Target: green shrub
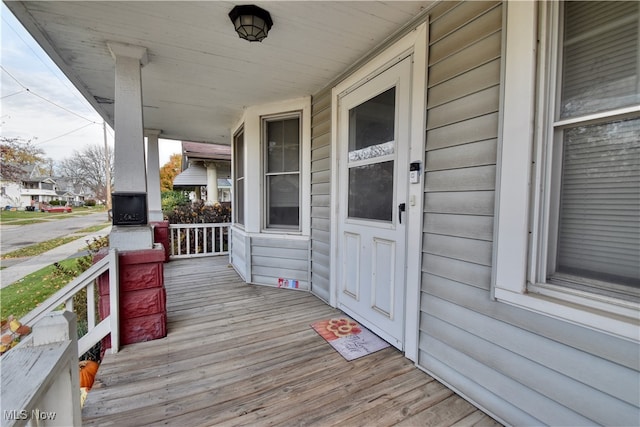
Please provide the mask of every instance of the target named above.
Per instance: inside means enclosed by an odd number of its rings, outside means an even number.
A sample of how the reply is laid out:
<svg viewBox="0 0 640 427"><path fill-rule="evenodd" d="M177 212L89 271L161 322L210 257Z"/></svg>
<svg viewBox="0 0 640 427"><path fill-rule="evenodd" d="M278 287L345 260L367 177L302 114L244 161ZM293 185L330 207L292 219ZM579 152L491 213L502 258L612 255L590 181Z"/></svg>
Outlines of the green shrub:
<svg viewBox="0 0 640 427"><path fill-rule="evenodd" d="M62 202L59 200L53 200L48 203L53 206L58 206L62 205Z"/></svg>
<svg viewBox="0 0 640 427"><path fill-rule="evenodd" d="M89 206L91 207L96 206L96 201L93 199L88 199L84 201L85 206Z"/></svg>
<svg viewBox="0 0 640 427"><path fill-rule="evenodd" d="M162 210L166 215L174 210L174 208L188 205L190 202L187 192L174 190L172 191L165 191L161 193L161 204Z"/></svg>

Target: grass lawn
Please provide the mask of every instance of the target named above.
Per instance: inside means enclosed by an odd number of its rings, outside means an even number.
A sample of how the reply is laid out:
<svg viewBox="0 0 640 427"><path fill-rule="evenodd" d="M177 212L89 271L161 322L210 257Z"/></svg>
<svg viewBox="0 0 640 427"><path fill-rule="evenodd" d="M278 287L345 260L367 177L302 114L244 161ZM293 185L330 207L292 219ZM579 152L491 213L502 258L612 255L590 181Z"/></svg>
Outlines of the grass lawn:
<svg viewBox="0 0 640 427"><path fill-rule="evenodd" d="M12 211L0 210L0 224L21 225L30 224L38 222L43 222L48 220L52 220L68 218L71 216L80 216L93 213L106 212L106 208L102 206L98 207L79 207L73 208L73 213L50 213L44 212Z"/></svg>
<svg viewBox="0 0 640 427"><path fill-rule="evenodd" d="M89 227L78 231L72 236L66 236L52 239L29 246L4 254L0 259L18 258L38 255L65 244L80 238L82 234L90 234L106 227L110 224L108 222L103 224Z"/></svg>
<svg viewBox="0 0 640 427"><path fill-rule="evenodd" d="M29 275L9 286L0 290L0 318L5 319L11 314L19 319L35 308L49 297L68 283L73 279L59 273L53 264ZM77 258L60 262L61 265L68 269L75 269L78 262Z"/></svg>

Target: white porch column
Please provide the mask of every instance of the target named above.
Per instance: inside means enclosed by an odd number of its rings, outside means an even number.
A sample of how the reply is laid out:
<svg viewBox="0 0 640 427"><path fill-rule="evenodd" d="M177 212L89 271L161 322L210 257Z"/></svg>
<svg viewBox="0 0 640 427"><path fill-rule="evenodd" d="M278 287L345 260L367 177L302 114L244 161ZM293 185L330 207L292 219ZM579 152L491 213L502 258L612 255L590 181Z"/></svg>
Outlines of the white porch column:
<svg viewBox="0 0 640 427"><path fill-rule="evenodd" d="M141 69L148 61L146 48L109 41L107 45L115 61L115 89L114 112L115 132L114 155L114 193L147 193L147 181L145 163L143 126L142 93ZM138 225L114 226L110 235L110 246L122 250L134 250L151 249L153 245L153 237L151 229L148 224Z"/></svg>
<svg viewBox="0 0 640 427"><path fill-rule="evenodd" d="M161 204L160 178L159 171L160 167L159 162L158 138L161 131L153 129L148 129L144 131L147 138L147 176L148 198L148 210L149 216L148 220L151 222L163 221L163 216Z"/></svg>
<svg viewBox="0 0 640 427"><path fill-rule="evenodd" d="M207 175L207 199L206 204L213 205L218 202L218 195L217 172L217 168L215 163L211 162L212 163L206 163Z"/></svg>

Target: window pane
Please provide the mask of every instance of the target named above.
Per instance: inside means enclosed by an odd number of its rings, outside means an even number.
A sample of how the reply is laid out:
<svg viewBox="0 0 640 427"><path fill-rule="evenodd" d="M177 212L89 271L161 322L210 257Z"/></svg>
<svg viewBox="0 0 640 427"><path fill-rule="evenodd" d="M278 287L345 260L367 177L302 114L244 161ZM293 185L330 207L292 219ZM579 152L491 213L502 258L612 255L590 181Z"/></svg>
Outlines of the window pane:
<svg viewBox="0 0 640 427"><path fill-rule="evenodd" d="M639 41L638 20L640 2L619 2L601 1L599 2L565 2L565 18L564 27L561 107L560 118L568 118L633 105L640 103Z"/></svg>
<svg viewBox="0 0 640 427"><path fill-rule="evenodd" d="M356 167L349 168L348 214L349 218L355 218L391 221L393 213L393 197L394 161L388 161Z"/></svg>
<svg viewBox="0 0 640 427"><path fill-rule="evenodd" d="M244 148L244 133L240 132L235 136L234 141L234 164L235 174L236 178L243 177L244 175L243 163L244 159L243 160Z"/></svg>
<svg viewBox="0 0 640 427"><path fill-rule="evenodd" d="M293 118L291 119L272 121L267 122L267 173L291 172L295 172L299 171L299 118Z"/></svg>
<svg viewBox="0 0 640 427"><path fill-rule="evenodd" d="M299 226L299 174L289 174L287 175L282 175L266 176L267 181L268 217L267 226Z"/></svg>
<svg viewBox="0 0 640 427"><path fill-rule="evenodd" d="M236 222L240 224L244 225L244 179L240 179L236 181L235 192L235 203L233 207L235 214Z"/></svg>
<svg viewBox="0 0 640 427"><path fill-rule="evenodd" d="M394 153L395 125L395 87L355 107L349 111L349 161L378 157L382 155Z"/></svg>
<svg viewBox="0 0 640 427"><path fill-rule="evenodd" d="M604 124L579 127L564 131L564 146L558 250L558 271L640 288L640 118Z"/></svg>
<svg viewBox="0 0 640 427"><path fill-rule="evenodd" d="M283 154L284 172L295 172L299 171L299 138L300 134L299 129L299 118L292 119L283 121L284 135Z"/></svg>
<svg viewBox="0 0 640 427"><path fill-rule="evenodd" d="M284 135L282 121L276 121L274 122L267 122L267 172L282 172L284 168L282 152L283 150L283 143Z"/></svg>

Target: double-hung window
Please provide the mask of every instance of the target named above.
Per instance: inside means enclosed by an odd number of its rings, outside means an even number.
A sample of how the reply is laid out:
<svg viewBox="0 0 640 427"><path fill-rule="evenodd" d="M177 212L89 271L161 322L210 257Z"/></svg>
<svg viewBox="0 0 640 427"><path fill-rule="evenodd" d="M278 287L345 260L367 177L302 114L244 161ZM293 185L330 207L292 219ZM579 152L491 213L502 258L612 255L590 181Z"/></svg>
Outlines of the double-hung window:
<svg viewBox="0 0 640 427"><path fill-rule="evenodd" d="M505 88L504 121L501 160L502 164L497 245L496 298L597 329L632 338L636 334L640 289L640 2L573 1L541 3L533 6L509 5L507 24L511 29L511 40L519 31L538 52L529 69L525 66L519 70L531 78L529 102L516 99L517 89ZM505 84L515 81L519 64L506 58ZM519 196L518 190L527 194L521 206L513 207L508 203ZM538 7L537 21L524 11L526 7ZM537 35L537 39L521 27L513 31L513 25L528 25ZM512 110L519 103L529 114ZM514 51L508 48L506 54L525 55ZM517 172L518 167L528 169L527 173ZM521 127L512 123L521 120ZM511 43L508 31L507 46Z"/></svg>
<svg viewBox="0 0 640 427"><path fill-rule="evenodd" d="M263 118L264 176L265 225L266 229L281 229L293 231L300 231L300 173L301 155L300 144L301 138L300 113Z"/></svg>
<svg viewBox="0 0 640 427"><path fill-rule="evenodd" d="M558 36L554 44L558 46L555 56L556 84L551 96L555 97L547 135L548 149L542 154L548 186L547 197L540 202L548 206L549 216L542 225L548 240L541 239L539 246L542 260L537 281L624 299L640 300L640 110L640 85L639 2L563 2L558 11Z"/></svg>
<svg viewBox="0 0 640 427"><path fill-rule="evenodd" d="M245 180L244 161L245 157L244 150L244 129L242 128L234 135L233 142L234 188L234 193L233 197L234 205L233 207L235 223L242 225L245 224L244 210L245 200Z"/></svg>

